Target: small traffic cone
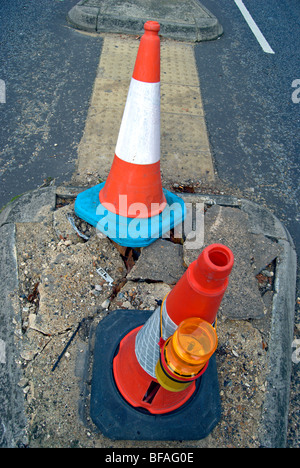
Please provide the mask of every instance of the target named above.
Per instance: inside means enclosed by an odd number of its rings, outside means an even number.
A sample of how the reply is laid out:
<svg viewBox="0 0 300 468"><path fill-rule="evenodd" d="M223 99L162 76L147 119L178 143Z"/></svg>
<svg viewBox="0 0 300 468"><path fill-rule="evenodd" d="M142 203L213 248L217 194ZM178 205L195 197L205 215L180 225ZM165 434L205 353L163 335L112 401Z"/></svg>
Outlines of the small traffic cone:
<svg viewBox="0 0 300 468"><path fill-rule="evenodd" d="M137 359L136 352L136 338L142 327L138 327L127 334L121 341L119 347L119 351L113 362L113 372L114 380L120 393L127 402L132 406L136 408L143 408L152 414L164 414L174 411L184 404L192 395L195 390L195 384L194 382L187 388L179 392L171 392L167 390L158 383L157 379L146 372Z"/></svg>
<svg viewBox="0 0 300 468"><path fill-rule="evenodd" d="M162 188L160 169L160 40L158 34L160 27L159 23L152 21L147 21L144 26L145 32L141 39L121 124L112 166L106 182L101 184L78 195L75 205L76 214L98 228L102 232L121 245L135 247L146 246L181 222L185 215L185 206L183 200L170 192ZM95 202L95 192L100 197Z"/></svg>
<svg viewBox="0 0 300 468"><path fill-rule="evenodd" d="M228 285L229 278L234 262L234 257L232 252L228 247L221 244L211 244L202 251L197 260L192 263L166 298L166 309L169 317L177 326L182 321L189 317L199 317L212 324L215 322L218 310ZM184 302L184 307L181 306Z"/></svg>
<svg viewBox="0 0 300 468"><path fill-rule="evenodd" d="M216 320L217 312L228 284L228 278L233 267L234 259L232 251L227 247L221 244L212 244L204 249L197 259L190 266L175 286L164 299L162 304L151 316L143 326L132 331L122 339L119 351L113 363L115 381L120 392L123 396L132 406L145 408L155 414L163 414L179 408L189 399L196 389L194 380L187 387L180 391L173 387L177 391L170 391L158 384L156 372L158 362L161 354L160 350L164 345L166 340L175 333L180 323L189 318L196 317L203 319L209 324L213 324ZM147 399L147 393L157 392L150 405Z"/></svg>

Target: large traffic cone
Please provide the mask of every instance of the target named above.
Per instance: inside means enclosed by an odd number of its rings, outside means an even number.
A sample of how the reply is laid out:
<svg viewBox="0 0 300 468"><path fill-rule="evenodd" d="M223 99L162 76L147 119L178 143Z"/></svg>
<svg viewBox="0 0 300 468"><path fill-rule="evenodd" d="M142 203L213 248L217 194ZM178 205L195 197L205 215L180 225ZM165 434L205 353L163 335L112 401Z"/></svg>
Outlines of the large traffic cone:
<svg viewBox="0 0 300 468"><path fill-rule="evenodd" d="M160 40L158 34L160 27L159 22L149 21L144 24L145 32L141 39L121 124L112 166L106 182L84 192L78 196L75 205L76 214L98 228L102 232L121 245L136 247L149 245L153 241L167 232L182 221L185 215L185 207L182 199L162 188L160 169ZM95 206L95 193L100 196Z"/></svg>
<svg viewBox="0 0 300 468"><path fill-rule="evenodd" d="M123 116L116 147L116 152L112 166L104 187L99 193L100 201L104 206L114 206L117 214L128 217L135 217L135 213L129 212L128 207L137 204L141 205L139 217L146 218L160 213L166 207L166 200L162 190L160 167L160 40L158 34L160 27L158 23L153 21L149 21L144 25L145 33L141 39ZM121 207L119 195L127 195L127 206Z"/></svg>
<svg viewBox="0 0 300 468"><path fill-rule="evenodd" d="M198 258L189 267L179 281L163 301L162 305L156 310L142 327L134 330L124 337L120 344L120 349L114 360L114 378L120 392L127 401L133 406L146 408L153 413L160 414L167 413L182 406L191 396L195 390L195 381L181 391L169 391L158 384L155 370L160 357L160 348L168 338L174 334L182 321L192 317L198 317L211 324L216 320L217 312L228 284L228 278L233 267L234 259L232 252L229 248L221 244L212 244L204 249ZM150 405L147 399L147 392L151 394L151 390L157 394Z"/></svg>

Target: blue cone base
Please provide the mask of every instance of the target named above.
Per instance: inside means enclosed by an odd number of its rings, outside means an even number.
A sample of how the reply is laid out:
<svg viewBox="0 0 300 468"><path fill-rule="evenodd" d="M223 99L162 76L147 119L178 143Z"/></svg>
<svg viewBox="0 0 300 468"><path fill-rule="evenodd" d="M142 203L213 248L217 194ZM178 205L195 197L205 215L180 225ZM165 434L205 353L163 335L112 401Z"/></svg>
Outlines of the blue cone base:
<svg viewBox="0 0 300 468"><path fill-rule="evenodd" d="M130 247L144 247L149 245L169 231L184 220L186 213L186 208L184 202L181 198L167 190L163 189L163 192L166 198L167 205L161 213L155 216L147 218L130 218L118 215L110 211L101 204L99 198L99 193L106 183L104 182L86 190L78 195L75 202L75 212L77 216L95 227L105 235L120 245Z"/></svg>

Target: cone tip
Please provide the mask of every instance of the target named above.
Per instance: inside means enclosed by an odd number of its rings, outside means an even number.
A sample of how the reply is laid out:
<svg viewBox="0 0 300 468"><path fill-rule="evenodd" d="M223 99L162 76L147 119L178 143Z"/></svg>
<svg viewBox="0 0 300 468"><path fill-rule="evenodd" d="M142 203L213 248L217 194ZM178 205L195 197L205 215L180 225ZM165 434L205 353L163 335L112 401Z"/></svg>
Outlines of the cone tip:
<svg viewBox="0 0 300 468"><path fill-rule="evenodd" d="M211 269L221 272L225 272L229 275L233 267L234 261L234 256L230 248L222 244L215 243L208 246L204 249L203 253L206 263Z"/></svg>
<svg viewBox="0 0 300 468"><path fill-rule="evenodd" d="M160 25L157 21L153 21L149 20L144 25L144 27L145 31L149 31L156 32L158 33L160 29Z"/></svg>

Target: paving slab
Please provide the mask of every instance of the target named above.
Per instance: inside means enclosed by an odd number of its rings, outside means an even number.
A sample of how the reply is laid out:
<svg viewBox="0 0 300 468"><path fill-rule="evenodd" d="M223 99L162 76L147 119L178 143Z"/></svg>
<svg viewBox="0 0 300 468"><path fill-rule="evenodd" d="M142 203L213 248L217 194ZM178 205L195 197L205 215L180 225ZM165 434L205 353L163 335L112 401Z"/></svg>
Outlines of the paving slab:
<svg viewBox="0 0 300 468"><path fill-rule="evenodd" d="M55 187L50 186L27 192L6 205L0 212L0 226L6 224L20 222L41 222L49 211L54 209L56 201L56 196Z"/></svg>
<svg viewBox="0 0 300 468"><path fill-rule="evenodd" d="M132 268L147 268L152 251L154 278L158 253L150 246L130 266L114 244L74 216L78 232L85 232L87 239L72 237L62 226L67 226L67 216L71 212L76 192L75 188L61 190L51 187L49 193L64 193L64 201L69 204L64 207L58 197L54 209L46 197L44 215L37 221L36 214L40 212L34 200L45 194L45 190L15 201L11 212L23 203L28 216L25 221L17 218L1 226L1 285L0 320L4 325L0 334L2 376L10 375L11 395L18 396L17 405L9 399L3 376L0 380L1 410L1 446L27 445L31 447L181 448L224 447L284 447L286 442L293 331L296 267L295 249L288 233L278 219L267 210L250 202L231 197L208 195L182 195L186 204L204 203L206 209L207 237L205 242L222 241L227 244L231 242L236 257L237 273L248 263L248 269L256 280L256 293L271 293L269 305L262 315L251 317L232 314L227 316L226 307L232 311L236 308L236 295L231 295L230 305L222 304L217 325L219 344L216 354L222 409L221 420L209 436L199 440L165 441L115 441L104 437L91 420L89 410L91 375L93 364L93 346L97 325L111 312L117 310L155 310L159 302L172 288L159 273L155 280L138 276ZM254 299L244 287L245 276L237 274L231 281L237 282L237 288L250 309ZM249 258L256 240L260 241L259 254L261 271L257 274L258 263ZM182 255L177 252L171 260L181 269L187 251L183 237ZM281 247L270 254L270 243L263 250L262 236ZM272 264L276 266L270 278L263 273L274 253ZM107 282L96 270L100 265L113 279L112 283ZM270 291L262 290L258 279L259 275L266 276ZM170 238L157 241L158 252L160 245L172 244ZM190 226L193 230L203 228L192 222ZM234 226L239 223L239 230L234 234ZM221 219L224 230L218 231ZM242 243L248 244L243 251Z"/></svg>
<svg viewBox="0 0 300 468"><path fill-rule="evenodd" d="M143 30L143 26L146 21L151 19L159 22L161 26L160 34L165 37L180 40L197 42L215 39L221 35L223 31L222 27L216 17L198 1L192 0L180 1L182 0L161 0L157 3L150 0L82 0L69 11L68 18L69 23L77 28L92 32L118 33L135 34L142 34Z"/></svg>
<svg viewBox="0 0 300 468"><path fill-rule="evenodd" d="M235 264L231 274L231 279L227 294L222 304L222 313L229 318L253 319L258 318L263 318L265 313L265 306L262 295L259 289L256 276L274 260L279 255L280 251L276 243L263 236L254 239L248 221L248 215L239 209L217 205L213 205L207 212L205 218L205 245L215 242L225 243L234 252L235 258ZM272 270L269 275L274 275ZM266 253L266 246L268 246L268 250Z"/></svg>
<svg viewBox="0 0 300 468"><path fill-rule="evenodd" d="M183 246L179 244L175 244L163 239L159 239L148 247L142 249L139 259L128 274L127 278L131 280L158 281L168 284L176 284L186 270L183 263Z"/></svg>

